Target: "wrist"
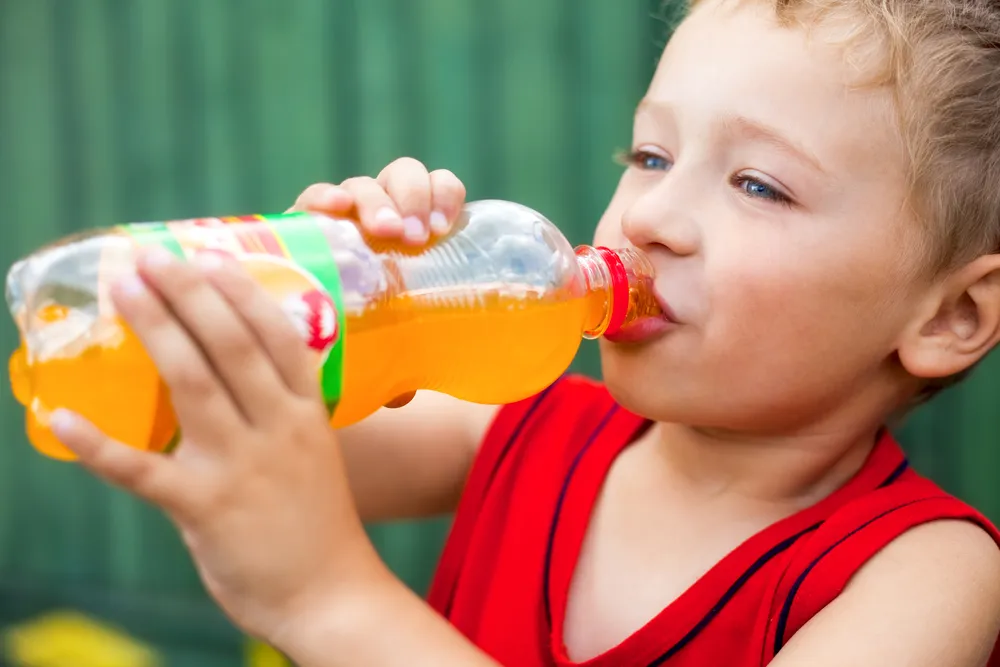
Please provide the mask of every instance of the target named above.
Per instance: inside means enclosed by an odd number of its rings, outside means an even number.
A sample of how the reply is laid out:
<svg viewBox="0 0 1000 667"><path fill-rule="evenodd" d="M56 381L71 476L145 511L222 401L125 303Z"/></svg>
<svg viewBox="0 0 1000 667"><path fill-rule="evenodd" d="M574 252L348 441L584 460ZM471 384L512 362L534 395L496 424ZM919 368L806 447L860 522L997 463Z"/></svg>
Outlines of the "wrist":
<svg viewBox="0 0 1000 667"><path fill-rule="evenodd" d="M378 641L378 632L408 591L402 583L384 567L374 567L364 576L325 587L315 587L300 598L292 611L286 615L266 640L301 667L331 667L335 665L359 664L351 656L355 654L355 644L366 641Z"/></svg>
<svg viewBox="0 0 1000 667"><path fill-rule="evenodd" d="M263 638L273 646L280 648L286 644L293 646L300 643L300 638L313 634L313 628L320 625L328 631L338 627L361 609L360 604L374 605L382 603L372 598L377 591L380 598L401 584L388 569L378 555L373 546L367 544L365 549L350 559L350 567L345 567L344 554L339 554L339 565L331 567L326 576L317 577L306 587L284 605L278 615L274 616Z"/></svg>
<svg viewBox="0 0 1000 667"><path fill-rule="evenodd" d="M360 665L371 667L406 664L412 667L447 667L451 665L466 667L499 667L495 662L473 645L379 562L368 575L311 597L312 601L284 623L280 631L269 638L271 644L301 667L333 667Z"/></svg>

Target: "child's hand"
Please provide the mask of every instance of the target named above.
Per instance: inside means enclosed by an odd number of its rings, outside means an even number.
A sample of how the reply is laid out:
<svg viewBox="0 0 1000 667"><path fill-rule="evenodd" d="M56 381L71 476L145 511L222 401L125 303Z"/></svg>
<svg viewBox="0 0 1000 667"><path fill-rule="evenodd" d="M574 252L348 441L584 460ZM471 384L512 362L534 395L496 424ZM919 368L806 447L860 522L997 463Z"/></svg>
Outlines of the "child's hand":
<svg viewBox="0 0 1000 667"><path fill-rule="evenodd" d="M266 637L305 612L315 600L351 597L358 588L368 591L391 578L366 537L348 489L338 444L319 393L315 367L298 335L276 303L240 269L209 253L202 268L178 261L166 252L156 250L140 258L139 275L113 288L116 307L142 341L169 388L184 440L171 456L139 451L110 440L79 416L58 412L53 415L53 429L87 469L163 508L179 528L208 590L235 622L253 634Z"/></svg>
<svg viewBox="0 0 1000 667"><path fill-rule="evenodd" d="M428 171L423 164L413 158L400 158L385 167L375 179L367 177L353 177L339 184L319 183L311 185L301 193L289 211L310 211L335 216L343 216L357 220L365 231L373 236L385 238L401 238L411 245L422 245L428 242L432 235L441 236L447 234L462 211L466 195L465 185L449 170ZM395 408L407 405L415 395L410 392L394 399L385 406Z"/></svg>
<svg viewBox="0 0 1000 667"><path fill-rule="evenodd" d="M467 192L463 184L451 171L439 170L431 172L419 161L409 158L401 158L388 165L375 179L364 177L351 178L337 185L324 183L314 184L301 193L291 210L312 211L357 219L365 230L372 235L389 238L398 237L414 245L423 245L433 235L445 235L461 212Z"/></svg>

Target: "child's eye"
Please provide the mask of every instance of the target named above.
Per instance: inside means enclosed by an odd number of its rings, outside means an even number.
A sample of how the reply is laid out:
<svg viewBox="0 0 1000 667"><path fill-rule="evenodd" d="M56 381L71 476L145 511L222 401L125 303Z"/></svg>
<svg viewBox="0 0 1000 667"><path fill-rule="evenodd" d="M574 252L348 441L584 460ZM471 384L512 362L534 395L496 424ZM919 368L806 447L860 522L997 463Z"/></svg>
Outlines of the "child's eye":
<svg viewBox="0 0 1000 667"><path fill-rule="evenodd" d="M748 196L752 198L775 202L784 205L792 205L792 199L772 186L758 179L744 175L738 175L733 180L733 184L741 190Z"/></svg>
<svg viewBox="0 0 1000 667"><path fill-rule="evenodd" d="M640 149L627 151L618 155L616 161L627 167L633 167L643 170L652 171L656 170L663 171L669 170L672 165L672 161L667 157L648 151Z"/></svg>

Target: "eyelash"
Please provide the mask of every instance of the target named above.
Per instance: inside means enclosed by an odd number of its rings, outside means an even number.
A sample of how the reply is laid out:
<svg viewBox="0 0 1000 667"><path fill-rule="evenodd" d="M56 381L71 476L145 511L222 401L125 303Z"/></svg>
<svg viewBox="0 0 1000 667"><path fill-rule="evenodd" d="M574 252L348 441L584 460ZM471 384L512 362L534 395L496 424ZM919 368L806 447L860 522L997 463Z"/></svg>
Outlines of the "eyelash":
<svg viewBox="0 0 1000 667"><path fill-rule="evenodd" d="M759 199L788 207L794 204L792 199L765 182L749 176L737 174L730 181L732 185L743 191L746 196L755 199ZM648 165L648 161L657 160L669 162L667 158L648 151L638 150L630 150L626 151L618 151L615 155L615 162L623 166L636 168L642 170L655 170L656 168ZM764 188L770 194L764 195L753 195L746 189L750 187L757 187Z"/></svg>

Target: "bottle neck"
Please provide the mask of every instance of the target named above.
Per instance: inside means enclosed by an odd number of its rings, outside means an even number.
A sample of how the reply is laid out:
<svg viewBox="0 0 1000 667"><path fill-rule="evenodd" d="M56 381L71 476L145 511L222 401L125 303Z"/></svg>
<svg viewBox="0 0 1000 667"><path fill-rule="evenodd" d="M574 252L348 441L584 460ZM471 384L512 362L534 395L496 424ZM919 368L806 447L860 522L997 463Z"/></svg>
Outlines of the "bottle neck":
<svg viewBox="0 0 1000 667"><path fill-rule="evenodd" d="M663 316L653 288L654 270L647 257L640 251L630 248L616 250L583 245L576 249L577 259L586 282L588 303L584 335L587 339L595 339L605 335L614 334L642 318Z"/></svg>

